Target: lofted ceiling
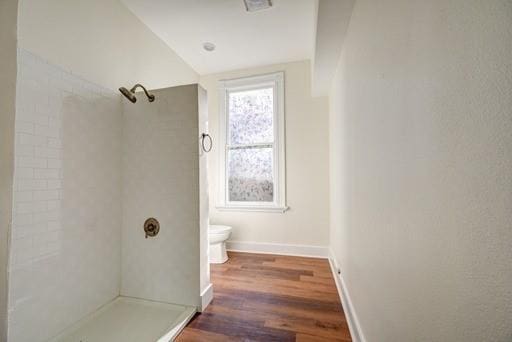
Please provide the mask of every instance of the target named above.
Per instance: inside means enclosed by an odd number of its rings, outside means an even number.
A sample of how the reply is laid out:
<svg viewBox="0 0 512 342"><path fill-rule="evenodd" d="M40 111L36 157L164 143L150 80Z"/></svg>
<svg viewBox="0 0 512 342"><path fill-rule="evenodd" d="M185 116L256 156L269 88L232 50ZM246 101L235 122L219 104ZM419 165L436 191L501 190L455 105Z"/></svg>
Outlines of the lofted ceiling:
<svg viewBox="0 0 512 342"><path fill-rule="evenodd" d="M205 74L292 61L311 59L314 53L317 7L317 0L273 0L273 8L254 12L247 12L243 0L121 0L127 7L158 36L200 74ZM207 52L202 46L206 41L215 44L215 51Z"/></svg>

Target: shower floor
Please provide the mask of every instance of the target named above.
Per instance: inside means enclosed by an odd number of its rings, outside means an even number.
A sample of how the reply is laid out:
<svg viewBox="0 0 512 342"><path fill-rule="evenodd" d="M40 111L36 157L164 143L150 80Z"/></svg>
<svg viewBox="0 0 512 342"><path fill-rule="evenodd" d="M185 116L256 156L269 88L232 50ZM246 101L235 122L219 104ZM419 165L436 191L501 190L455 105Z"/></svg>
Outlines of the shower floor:
<svg viewBox="0 0 512 342"><path fill-rule="evenodd" d="M65 331L54 339L53 342L126 342L164 342L172 341L194 315L196 308L125 297L118 297Z"/></svg>

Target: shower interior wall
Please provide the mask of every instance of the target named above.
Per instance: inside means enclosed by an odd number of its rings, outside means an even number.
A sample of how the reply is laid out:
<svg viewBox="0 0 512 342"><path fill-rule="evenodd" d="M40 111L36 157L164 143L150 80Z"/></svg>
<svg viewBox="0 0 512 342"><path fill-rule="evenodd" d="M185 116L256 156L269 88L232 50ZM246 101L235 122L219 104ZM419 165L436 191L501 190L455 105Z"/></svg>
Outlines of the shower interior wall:
<svg viewBox="0 0 512 342"><path fill-rule="evenodd" d="M141 95L137 104L126 104L119 94L86 80L27 51L19 48L15 128L15 161L13 203L13 220L9 264L8 341L44 341L115 298L120 294L195 306L200 304L200 247L199 178L198 85L168 88L155 91L158 100L151 104ZM142 227L145 219L152 216L160 220L161 228L158 237L145 239Z"/></svg>
<svg viewBox="0 0 512 342"><path fill-rule="evenodd" d="M200 251L201 227L205 232L204 219L200 214L200 160L206 159L205 155L199 156L199 97L200 87L196 84L156 90L152 92L156 97L155 102L149 104L142 92L138 94L139 100L134 104L124 100L123 147L123 191L122 274L121 291L122 295L172 303L200 306ZM149 217L156 217L162 226L156 238L143 239L141 225Z"/></svg>

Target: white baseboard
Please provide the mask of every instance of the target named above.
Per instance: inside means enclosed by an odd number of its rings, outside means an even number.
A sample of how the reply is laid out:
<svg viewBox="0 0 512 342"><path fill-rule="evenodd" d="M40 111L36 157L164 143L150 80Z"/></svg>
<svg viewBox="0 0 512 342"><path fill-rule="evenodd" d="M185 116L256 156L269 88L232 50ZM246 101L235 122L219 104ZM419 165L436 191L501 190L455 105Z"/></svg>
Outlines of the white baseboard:
<svg viewBox="0 0 512 342"><path fill-rule="evenodd" d="M199 312L203 312L213 299L213 285L210 283L201 294L201 308L197 308Z"/></svg>
<svg viewBox="0 0 512 342"><path fill-rule="evenodd" d="M342 276L338 272L339 268L336 259L331 251L329 251L329 261L332 273L335 280L336 285L340 299L342 303L345 315L353 342L366 342L366 340L363 333L357 316L352 303L349 293L345 284Z"/></svg>
<svg viewBox="0 0 512 342"><path fill-rule="evenodd" d="M316 246L283 244L267 243L253 242L231 241L227 241L227 251L233 251L255 253L284 255L299 256L321 258L329 258L329 251L328 247Z"/></svg>

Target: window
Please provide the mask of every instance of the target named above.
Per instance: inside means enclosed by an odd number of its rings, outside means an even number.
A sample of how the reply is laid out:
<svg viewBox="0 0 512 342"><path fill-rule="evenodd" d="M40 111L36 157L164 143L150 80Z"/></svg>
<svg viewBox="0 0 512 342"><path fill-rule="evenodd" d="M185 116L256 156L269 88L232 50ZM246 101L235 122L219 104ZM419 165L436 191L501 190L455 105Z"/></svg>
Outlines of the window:
<svg viewBox="0 0 512 342"><path fill-rule="evenodd" d="M286 209L285 192L284 118L284 74L278 73L220 82L220 152L219 209L233 210L266 211L284 212Z"/></svg>

